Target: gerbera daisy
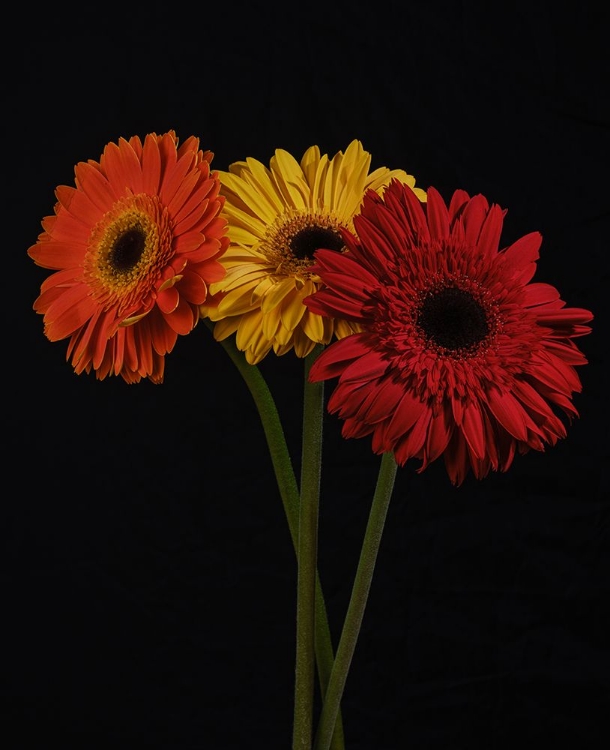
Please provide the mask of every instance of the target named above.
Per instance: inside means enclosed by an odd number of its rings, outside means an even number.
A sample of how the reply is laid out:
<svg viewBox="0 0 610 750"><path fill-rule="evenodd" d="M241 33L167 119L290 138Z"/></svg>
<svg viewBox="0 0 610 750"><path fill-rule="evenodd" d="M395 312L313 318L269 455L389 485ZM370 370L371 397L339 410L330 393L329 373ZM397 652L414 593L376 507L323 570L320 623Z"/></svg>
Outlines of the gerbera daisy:
<svg viewBox="0 0 610 750"><path fill-rule="evenodd" d="M371 191L365 196L361 214L354 219L358 237L345 233L346 254L318 250L314 269L327 287L304 300L309 310L322 315L342 317L360 326L360 332L336 342L322 352L309 371L312 382L338 377L327 408L344 420L341 433L347 438L371 435L374 453L393 452L400 467L413 457L421 461L419 472L442 454L452 483L461 484L471 467L477 479L493 470L506 471L517 453L542 449L567 434L555 411L563 411L570 419L579 416L570 398L582 388L574 367L587 361L572 339L590 332L591 311L567 307L554 286L532 282L542 236L535 231L499 251L504 211L480 195L472 197L462 190L455 191L448 207L434 188L429 189L423 206L409 187L394 181L381 197Z"/></svg>
<svg viewBox="0 0 610 750"><path fill-rule="evenodd" d="M154 383L163 382L164 356L172 350L179 335L189 334L199 320L199 307L206 299L209 285L223 277L225 268L217 261L228 245L225 220L219 216L224 200L219 194L220 183L217 172L209 172L213 153L199 150L199 139L193 136L180 145L173 130L162 135L148 134L143 142L137 136L106 145L99 162L90 159L75 166L75 187L58 186L54 214L42 221L44 231L27 253L38 265L56 271L43 282L33 309L44 315L45 335L52 341L69 338L67 356L77 373L94 371L100 380L109 375L120 375L130 384L147 377Z"/></svg>
<svg viewBox="0 0 610 750"><path fill-rule="evenodd" d="M228 272L224 278L210 287L212 296L201 308L201 315L217 322L214 328L215 340L222 340L236 332L236 346L245 353L248 363L257 364L272 349L280 356L293 349L298 357L304 357L319 343L327 344L335 334L338 339L357 330L353 324L320 316L306 309L302 300L319 288L319 278L311 269L314 251L321 246L336 252L344 249L342 230L354 231L353 218L360 208L364 193L369 189L381 193L392 178L411 186L421 200L425 201L425 191L414 187L415 179L402 170L392 170L382 167L370 172L371 156L358 140L353 140L344 153L340 151L331 159L316 146L310 146L299 162L285 150L277 149L268 167L253 158L231 164L228 172L220 171L221 193L227 199L222 213L227 219L231 244L221 261Z"/></svg>

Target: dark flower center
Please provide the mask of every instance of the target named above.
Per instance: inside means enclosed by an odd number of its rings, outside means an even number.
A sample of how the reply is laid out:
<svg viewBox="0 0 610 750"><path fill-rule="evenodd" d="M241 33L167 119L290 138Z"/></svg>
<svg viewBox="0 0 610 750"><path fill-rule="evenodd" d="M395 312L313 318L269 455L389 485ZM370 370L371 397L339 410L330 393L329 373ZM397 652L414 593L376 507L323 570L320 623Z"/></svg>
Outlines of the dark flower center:
<svg viewBox="0 0 610 750"><path fill-rule="evenodd" d="M322 248L338 251L342 250L344 246L343 240L337 232L329 228L317 226L307 226L297 232L290 240L290 250L297 259L302 260L306 260L313 259L314 253L317 249Z"/></svg>
<svg viewBox="0 0 610 750"><path fill-rule="evenodd" d="M489 334L490 330L485 311L477 300L469 293L457 288L448 287L431 293L424 300L420 308L417 323L427 338L439 346L452 350L467 349L479 343Z"/></svg>
<svg viewBox="0 0 610 750"><path fill-rule="evenodd" d="M145 249L146 238L144 232L136 228L131 228L118 237L113 246L109 256L109 262L116 271L121 272L129 271L135 267L140 260Z"/></svg>

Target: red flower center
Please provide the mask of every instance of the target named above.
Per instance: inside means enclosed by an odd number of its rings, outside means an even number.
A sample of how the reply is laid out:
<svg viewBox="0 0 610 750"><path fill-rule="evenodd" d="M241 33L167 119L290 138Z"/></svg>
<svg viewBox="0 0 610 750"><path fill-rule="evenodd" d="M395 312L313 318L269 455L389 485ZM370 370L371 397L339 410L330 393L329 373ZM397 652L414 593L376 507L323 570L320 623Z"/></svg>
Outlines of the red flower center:
<svg viewBox="0 0 610 750"><path fill-rule="evenodd" d="M454 287L448 287L427 293L417 313L417 324L428 341L450 351L470 350L486 338L490 332L487 313L477 299L470 292Z"/></svg>

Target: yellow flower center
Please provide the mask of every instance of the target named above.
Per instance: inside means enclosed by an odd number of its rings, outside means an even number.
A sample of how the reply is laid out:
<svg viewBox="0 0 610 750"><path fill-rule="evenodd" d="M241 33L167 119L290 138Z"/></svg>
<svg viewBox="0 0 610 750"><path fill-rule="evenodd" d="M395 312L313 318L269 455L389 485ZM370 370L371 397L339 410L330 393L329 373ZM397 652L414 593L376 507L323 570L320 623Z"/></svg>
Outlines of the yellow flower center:
<svg viewBox="0 0 610 750"><path fill-rule="evenodd" d="M172 254L172 236L170 220L167 209L160 204L157 197L141 194L119 199L110 211L105 214L92 230L84 265L85 277L97 302L106 309L117 304L119 314L138 306L150 307L151 293L161 276L162 271Z"/></svg>
<svg viewBox="0 0 610 750"><path fill-rule="evenodd" d="M321 247L341 252L345 247L340 230L345 227L332 215L303 212L283 215L269 228L263 242L263 249L269 262L275 265L275 273L309 275L308 270L314 261L314 252Z"/></svg>

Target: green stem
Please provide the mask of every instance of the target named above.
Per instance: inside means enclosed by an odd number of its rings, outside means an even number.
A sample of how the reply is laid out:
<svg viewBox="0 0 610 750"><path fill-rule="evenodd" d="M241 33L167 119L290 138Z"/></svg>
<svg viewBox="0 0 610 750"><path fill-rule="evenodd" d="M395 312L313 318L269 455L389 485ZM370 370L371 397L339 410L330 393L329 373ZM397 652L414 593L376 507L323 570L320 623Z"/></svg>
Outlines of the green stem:
<svg viewBox="0 0 610 750"><path fill-rule="evenodd" d="M259 414L267 442L293 545L297 553L300 497L297 484L276 405L265 380L258 367L248 364L243 353L239 351L232 340L226 339L220 342L240 373L249 389ZM326 606L319 576L316 572L315 635L315 649L321 695L324 699L334 660L334 653L328 620ZM331 750L344 750L344 736L341 713L338 714L331 746ZM213 332L214 325L208 319L204 319L206 326Z"/></svg>
<svg viewBox="0 0 610 750"><path fill-rule="evenodd" d="M323 382L313 383L308 382L309 370L321 347L317 347L305 360L300 508L299 517L296 628L295 691L293 733L293 750L311 750L313 735L313 714L315 671L315 587L317 560L318 521L323 434L322 424L323 420L324 392Z"/></svg>
<svg viewBox="0 0 610 750"><path fill-rule="evenodd" d="M382 458L376 487L367 525L351 596L336 656L322 709L313 750L328 750L350 666L359 634L371 584L386 517L395 481L397 466L392 453L385 453Z"/></svg>

